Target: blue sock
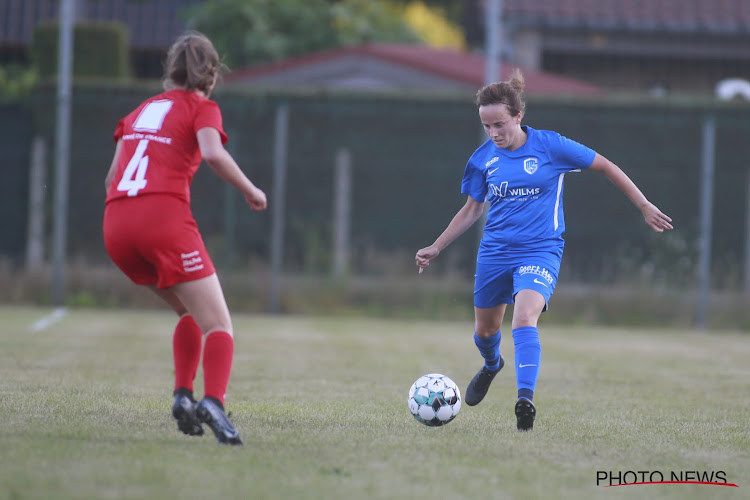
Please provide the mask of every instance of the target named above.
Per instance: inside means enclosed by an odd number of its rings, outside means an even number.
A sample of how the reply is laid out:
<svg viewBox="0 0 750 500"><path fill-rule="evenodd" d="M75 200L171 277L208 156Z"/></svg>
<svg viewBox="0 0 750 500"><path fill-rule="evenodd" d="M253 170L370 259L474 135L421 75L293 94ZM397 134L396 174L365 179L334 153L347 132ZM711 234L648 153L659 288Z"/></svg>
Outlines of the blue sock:
<svg viewBox="0 0 750 500"><path fill-rule="evenodd" d="M500 366L500 349L501 333L500 329L497 333L487 338L481 338L474 334L474 341L479 351L485 360L485 366L491 371L497 371Z"/></svg>
<svg viewBox="0 0 750 500"><path fill-rule="evenodd" d="M533 396L538 376L541 357L541 347L537 328L528 326L513 329L513 334L515 350L516 374L519 399L522 397L533 401Z"/></svg>

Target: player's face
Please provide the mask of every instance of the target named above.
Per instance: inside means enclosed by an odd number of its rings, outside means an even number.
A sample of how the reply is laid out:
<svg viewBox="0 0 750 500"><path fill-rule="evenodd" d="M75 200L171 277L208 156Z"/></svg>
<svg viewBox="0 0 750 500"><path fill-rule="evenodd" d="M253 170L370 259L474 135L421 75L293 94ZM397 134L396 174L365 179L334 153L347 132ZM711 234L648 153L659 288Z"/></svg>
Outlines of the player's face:
<svg viewBox="0 0 750 500"><path fill-rule="evenodd" d="M520 126L521 116L520 112L517 116L511 116L507 104L492 104L479 107L479 116L485 131L489 137L498 148L514 150L519 139L522 133Z"/></svg>

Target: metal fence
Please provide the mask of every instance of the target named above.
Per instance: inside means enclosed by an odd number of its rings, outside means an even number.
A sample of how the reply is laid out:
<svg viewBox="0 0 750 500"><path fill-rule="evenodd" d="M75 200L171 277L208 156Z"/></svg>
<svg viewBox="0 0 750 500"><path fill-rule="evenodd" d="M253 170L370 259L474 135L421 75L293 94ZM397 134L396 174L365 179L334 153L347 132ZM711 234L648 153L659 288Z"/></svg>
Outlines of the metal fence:
<svg viewBox="0 0 750 500"><path fill-rule="evenodd" d="M384 266L411 267L415 250L434 241L466 199L459 192L465 162L480 142L481 130L471 95L381 94L341 94L305 92L247 92L223 90L215 96L223 111L225 128L231 137L228 147L248 175L270 195L272 191L276 110L283 104L289 108L285 199L283 268L292 273L329 273L336 267L331 257L336 237L334 212L336 157L344 149L351 160L349 270L359 274L382 272ZM695 284L699 249L701 160L701 127L706 116L714 116L717 128L712 246L713 286L741 287L744 266L750 124L750 107L745 104L666 99L577 100L530 98L525 123L539 129L553 129L600 152L622 167L653 202L674 219L675 231L661 235L653 234L627 199L602 176L588 172L566 176L565 208L567 229L563 270L567 279L585 283L611 283L643 273L676 285ZM94 263L107 261L100 235L104 196L103 181L113 152L112 133L118 120L159 87L79 84L74 89L71 161L68 254ZM27 103L0 106L3 130L4 184L0 187L5 227L0 252L22 262L26 236L29 166L32 137L41 136L50 147L54 142L54 88L40 88ZM218 266L237 268L271 260L271 213L254 213L204 165L193 183L193 211ZM443 267L471 274L479 230L461 237L442 257ZM47 185L51 185L51 154L47 154Z"/></svg>

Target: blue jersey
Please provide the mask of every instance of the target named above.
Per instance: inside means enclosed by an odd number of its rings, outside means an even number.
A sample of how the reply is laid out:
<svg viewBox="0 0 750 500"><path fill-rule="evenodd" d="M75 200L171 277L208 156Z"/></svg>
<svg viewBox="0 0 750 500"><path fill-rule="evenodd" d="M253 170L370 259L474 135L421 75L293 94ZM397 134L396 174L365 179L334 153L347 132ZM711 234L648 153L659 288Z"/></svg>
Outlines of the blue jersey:
<svg viewBox="0 0 750 500"><path fill-rule="evenodd" d="M490 206L477 261L499 261L536 251L553 252L561 257L564 241L562 236L565 230L562 199L564 173L587 168L592 164L596 153L591 149L552 131L536 130L527 126L522 126L527 135L526 143L514 151L498 148L490 139L476 150L467 163L462 183L462 192L479 202L489 202Z"/></svg>

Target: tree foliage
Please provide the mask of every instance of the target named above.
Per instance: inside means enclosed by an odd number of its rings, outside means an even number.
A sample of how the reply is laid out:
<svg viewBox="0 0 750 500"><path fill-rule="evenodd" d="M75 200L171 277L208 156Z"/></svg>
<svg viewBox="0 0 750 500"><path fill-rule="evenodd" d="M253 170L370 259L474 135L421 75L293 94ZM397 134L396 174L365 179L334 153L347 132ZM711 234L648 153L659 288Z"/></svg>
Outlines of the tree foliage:
<svg viewBox="0 0 750 500"><path fill-rule="evenodd" d="M386 2L374 2L370 0L219 0L200 4L186 10L189 26L209 36L230 67L243 67L339 46L373 41L414 43L421 40L401 17L399 11Z"/></svg>
<svg viewBox="0 0 750 500"><path fill-rule="evenodd" d="M31 93L38 78L38 73L34 68L22 66L18 64L0 65L0 98L17 98L27 95Z"/></svg>
<svg viewBox="0 0 750 500"><path fill-rule="evenodd" d="M394 42L418 43L422 40L408 25L402 16L403 10L396 5L386 2L374 2L370 0L344 0L335 3L331 9L335 29L340 46L366 42Z"/></svg>
<svg viewBox="0 0 750 500"><path fill-rule="evenodd" d="M309 50L318 50L332 46L336 43L332 31L325 27L330 24L328 12L328 2L324 0L223 0L199 4L188 10L189 23L193 28L202 32L210 37L229 66L245 66L261 62L273 61Z"/></svg>
<svg viewBox="0 0 750 500"><path fill-rule="evenodd" d="M459 23L464 8L464 4L469 2L467 0L421 0L421 3L425 4L428 8L438 10L444 13L446 19L452 23ZM392 0L393 2L406 5L414 2L414 0Z"/></svg>
<svg viewBox="0 0 750 500"><path fill-rule="evenodd" d="M438 6L431 6L420 0L415 0L408 3L404 8L403 16L409 26L429 45L435 47L449 47L463 50L466 46L463 32L457 24L448 19L443 8Z"/></svg>

